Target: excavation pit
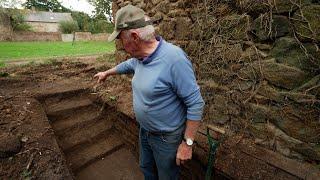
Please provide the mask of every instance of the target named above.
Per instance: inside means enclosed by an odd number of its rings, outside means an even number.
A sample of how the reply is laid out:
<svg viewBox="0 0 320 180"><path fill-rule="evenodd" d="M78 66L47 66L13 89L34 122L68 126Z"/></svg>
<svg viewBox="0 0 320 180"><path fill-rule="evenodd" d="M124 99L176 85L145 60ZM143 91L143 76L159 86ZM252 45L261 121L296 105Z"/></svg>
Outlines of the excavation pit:
<svg viewBox="0 0 320 180"><path fill-rule="evenodd" d="M65 62L63 63L57 62L53 64L2 69L10 75L6 77L0 77L0 146L0 179L143 179L138 163L138 126L132 111L132 95L130 83L130 78L123 76L118 76L110 78L103 84L96 89L92 78L95 73L109 68L114 65L91 65L80 63ZM256 145L252 139L244 135L236 134L227 138L217 149L212 178L219 179L303 179L319 177L319 170L305 163L297 162ZM192 160L181 166L181 179L204 179L207 168L209 152L209 146L206 134L206 124L202 123L196 138L197 142L194 147ZM6 142L9 146L3 146ZM5 149L5 156L2 156Z"/></svg>
<svg viewBox="0 0 320 180"><path fill-rule="evenodd" d="M133 120L118 112L112 107L100 101L95 94L87 92L75 91L49 95L39 99L43 106L53 130L60 148L65 156L67 164L72 171L76 179L129 179L127 180L144 179L139 169L138 162L134 150L136 149L137 135L131 134L131 143L130 138L122 137L131 132L122 132L130 129L125 130L120 128L126 123L130 123L134 124ZM130 126L136 129L137 126ZM135 129L130 130L135 132Z"/></svg>

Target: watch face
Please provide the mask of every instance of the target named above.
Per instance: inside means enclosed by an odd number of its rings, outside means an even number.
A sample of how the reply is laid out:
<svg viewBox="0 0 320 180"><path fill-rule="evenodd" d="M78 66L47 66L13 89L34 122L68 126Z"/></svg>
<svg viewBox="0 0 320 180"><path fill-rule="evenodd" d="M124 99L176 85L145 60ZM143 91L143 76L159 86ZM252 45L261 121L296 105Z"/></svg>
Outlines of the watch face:
<svg viewBox="0 0 320 180"><path fill-rule="evenodd" d="M190 146L194 144L193 143L192 139L187 139L186 142L186 144Z"/></svg>

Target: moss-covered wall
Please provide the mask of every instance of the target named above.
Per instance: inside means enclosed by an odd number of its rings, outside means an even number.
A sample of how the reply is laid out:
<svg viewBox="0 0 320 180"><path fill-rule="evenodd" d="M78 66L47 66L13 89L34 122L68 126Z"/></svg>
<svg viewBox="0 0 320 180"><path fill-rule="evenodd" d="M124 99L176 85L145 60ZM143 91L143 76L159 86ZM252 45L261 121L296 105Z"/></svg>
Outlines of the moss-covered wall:
<svg viewBox="0 0 320 180"><path fill-rule="evenodd" d="M152 0L115 0L113 4L113 12L129 3L140 7L145 10L150 17L157 20L156 25L157 33L167 40L180 46L188 53L194 65L199 83L206 103L203 126L210 124L225 128L229 137L240 135L253 141L259 146L276 152L286 157L319 166L320 162L320 53L319 49L320 39L320 2L316 0L261 0L257 1L247 0ZM116 60L120 62L128 57L119 42L117 42Z"/></svg>

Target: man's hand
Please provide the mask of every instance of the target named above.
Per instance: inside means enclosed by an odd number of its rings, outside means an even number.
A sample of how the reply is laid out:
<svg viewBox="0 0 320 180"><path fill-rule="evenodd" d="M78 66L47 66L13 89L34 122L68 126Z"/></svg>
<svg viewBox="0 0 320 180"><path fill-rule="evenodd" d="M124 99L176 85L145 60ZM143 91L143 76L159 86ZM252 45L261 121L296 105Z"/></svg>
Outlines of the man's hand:
<svg viewBox="0 0 320 180"><path fill-rule="evenodd" d="M190 160L192 157L192 147L187 145L186 142L182 141L182 142L179 146L177 151L176 160L176 164L179 165L183 164L185 162L183 161Z"/></svg>
<svg viewBox="0 0 320 180"><path fill-rule="evenodd" d="M98 78L98 81L96 82L100 83L105 81L108 75L107 71L103 72L100 72L94 75L94 78Z"/></svg>
<svg viewBox="0 0 320 180"><path fill-rule="evenodd" d="M98 78L98 81L96 82L100 83L105 81L108 76L117 74L116 68L114 68L116 67L112 68L104 72L100 72L94 75L94 78Z"/></svg>

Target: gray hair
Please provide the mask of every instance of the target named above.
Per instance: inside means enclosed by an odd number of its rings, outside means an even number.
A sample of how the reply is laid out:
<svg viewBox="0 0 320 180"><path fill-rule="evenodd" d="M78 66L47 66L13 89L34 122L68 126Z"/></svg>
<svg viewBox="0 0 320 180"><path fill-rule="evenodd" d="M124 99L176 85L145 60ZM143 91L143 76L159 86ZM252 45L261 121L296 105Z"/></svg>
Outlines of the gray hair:
<svg viewBox="0 0 320 180"><path fill-rule="evenodd" d="M146 26L141 28L133 29L125 31L124 31L126 38L131 38L130 35L130 33L134 31L137 32L137 33L141 40L145 41L149 41L153 39L154 39L155 35L155 29L153 25L148 25ZM146 15L145 20L149 20L151 19L147 16Z"/></svg>

